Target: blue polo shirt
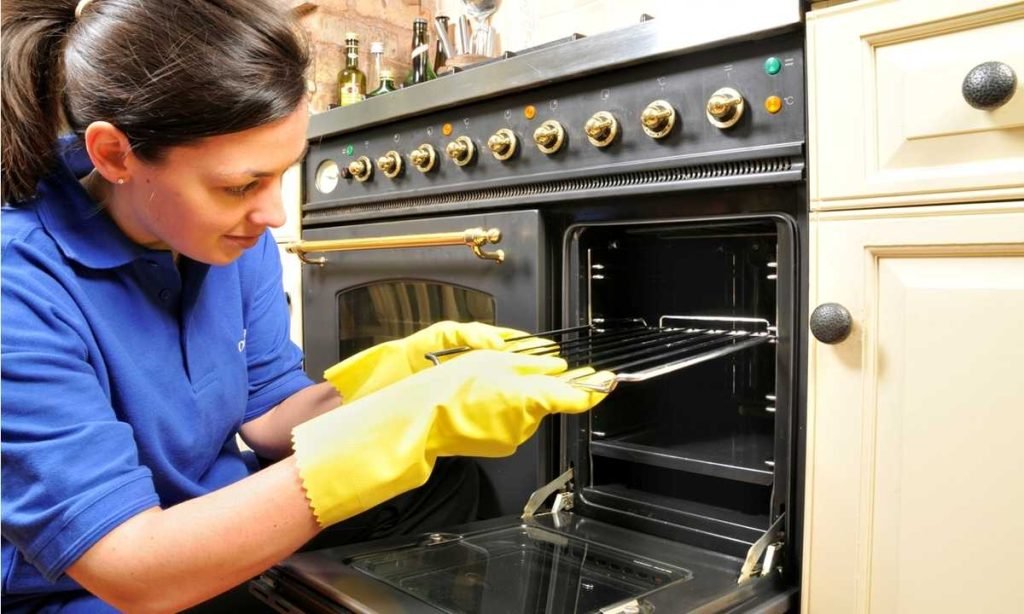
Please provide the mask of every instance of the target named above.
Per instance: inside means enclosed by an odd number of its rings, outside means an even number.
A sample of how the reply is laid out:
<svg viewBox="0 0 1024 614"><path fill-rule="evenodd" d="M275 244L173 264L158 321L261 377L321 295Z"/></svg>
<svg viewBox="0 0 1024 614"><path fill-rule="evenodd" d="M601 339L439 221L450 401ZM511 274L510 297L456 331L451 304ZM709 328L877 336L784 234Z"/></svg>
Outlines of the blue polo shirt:
<svg viewBox="0 0 1024 614"><path fill-rule="evenodd" d="M107 611L108 607L86 593L63 572L96 542L123 521L153 506L168 507L228 485L248 475L252 468L235 443L239 428L313 382L303 373L301 351L289 340L288 313L277 248L269 232L238 260L226 266L211 266L181 258L176 266L169 252L149 250L130 241L88 196L77 179L91 170L90 161L73 139L61 142L62 164L42 182L36 200L2 212L2 264L0 425L2 429L2 577L4 610Z"/></svg>

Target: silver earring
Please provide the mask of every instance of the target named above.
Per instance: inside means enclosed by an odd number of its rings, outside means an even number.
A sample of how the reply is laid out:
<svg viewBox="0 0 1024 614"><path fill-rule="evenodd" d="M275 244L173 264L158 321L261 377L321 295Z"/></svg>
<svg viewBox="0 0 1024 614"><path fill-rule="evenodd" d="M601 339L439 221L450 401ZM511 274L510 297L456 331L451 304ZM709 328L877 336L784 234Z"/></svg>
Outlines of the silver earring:
<svg viewBox="0 0 1024 614"><path fill-rule="evenodd" d="M116 183L119 185L123 185L125 183L125 179L123 177L116 179Z"/></svg>

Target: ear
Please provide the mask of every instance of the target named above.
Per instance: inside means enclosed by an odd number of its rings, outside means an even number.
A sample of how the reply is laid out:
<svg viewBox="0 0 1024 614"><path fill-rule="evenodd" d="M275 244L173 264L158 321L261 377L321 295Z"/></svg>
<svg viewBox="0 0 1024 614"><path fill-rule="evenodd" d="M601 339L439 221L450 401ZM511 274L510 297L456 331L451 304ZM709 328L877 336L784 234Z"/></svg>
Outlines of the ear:
<svg viewBox="0 0 1024 614"><path fill-rule="evenodd" d="M123 182L129 179L128 174L128 160L131 154L130 144L125 134L109 122L99 121L90 124L85 130L85 147L92 162L98 173L111 183Z"/></svg>

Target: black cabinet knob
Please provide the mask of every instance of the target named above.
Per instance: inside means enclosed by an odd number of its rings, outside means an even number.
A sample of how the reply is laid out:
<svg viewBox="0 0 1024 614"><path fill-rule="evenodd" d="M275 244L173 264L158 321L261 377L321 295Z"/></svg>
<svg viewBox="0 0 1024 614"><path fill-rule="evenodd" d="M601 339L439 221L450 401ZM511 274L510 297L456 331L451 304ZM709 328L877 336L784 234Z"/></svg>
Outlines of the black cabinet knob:
<svg viewBox="0 0 1024 614"><path fill-rule="evenodd" d="M1010 66L1002 62L993 61L980 64L972 69L966 76L962 84L962 94L967 103L974 108L984 110L993 110L1003 105L1011 99L1015 92L1017 85L1016 74Z"/></svg>
<svg viewBox="0 0 1024 614"><path fill-rule="evenodd" d="M810 317L810 329L815 338L822 343L835 344L845 340L851 332L853 320L848 310L838 303L824 303L815 308Z"/></svg>

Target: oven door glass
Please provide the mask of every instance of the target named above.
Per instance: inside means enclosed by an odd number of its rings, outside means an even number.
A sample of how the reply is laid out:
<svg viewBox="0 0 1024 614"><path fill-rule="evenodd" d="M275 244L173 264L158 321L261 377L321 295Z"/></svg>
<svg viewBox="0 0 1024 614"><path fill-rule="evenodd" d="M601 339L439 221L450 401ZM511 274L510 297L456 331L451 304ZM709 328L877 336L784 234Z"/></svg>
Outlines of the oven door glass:
<svg viewBox="0 0 1024 614"><path fill-rule="evenodd" d="M495 324L496 304L495 297L485 292L442 283L412 280L400 280L375 283L360 287L348 289L338 294L337 305L339 340L339 357L343 359L377 344L404 337L442 320Z"/></svg>
<svg viewBox="0 0 1024 614"><path fill-rule="evenodd" d="M521 526L445 543L375 553L355 558L350 564L357 569L446 612L478 613L589 612L676 582L688 580L693 576L687 570L536 527Z"/></svg>

